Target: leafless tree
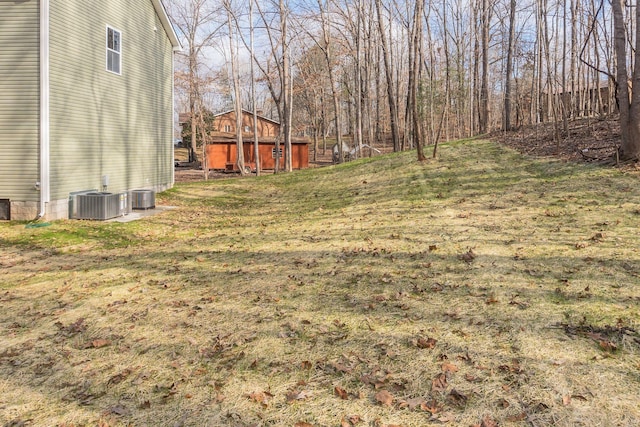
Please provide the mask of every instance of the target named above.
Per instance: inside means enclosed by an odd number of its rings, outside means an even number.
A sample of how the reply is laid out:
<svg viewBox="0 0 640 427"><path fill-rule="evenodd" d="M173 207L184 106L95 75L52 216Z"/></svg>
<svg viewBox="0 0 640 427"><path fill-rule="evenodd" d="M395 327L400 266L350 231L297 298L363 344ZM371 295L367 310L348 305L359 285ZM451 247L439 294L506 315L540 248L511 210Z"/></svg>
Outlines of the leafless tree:
<svg viewBox="0 0 640 427"><path fill-rule="evenodd" d="M629 84L632 88L640 86L640 24L640 7L635 7L635 17L636 29L635 38L636 44L633 50L633 71L630 75L627 63L627 32L625 26L625 18L626 4L624 0L612 0L612 5L614 25L615 50L617 62L617 71L616 75L617 83L618 100L620 112L621 145L619 151L620 158L624 160L640 160L640 90L629 90Z"/></svg>
<svg viewBox="0 0 640 427"><path fill-rule="evenodd" d="M375 0L378 23L380 41L380 45L384 62L384 67L386 80L387 96L387 101L389 109L389 115L391 130L391 134L394 151L400 151L399 119L398 112L398 107L394 81L394 73L391 55L391 47L388 40L387 31L384 20L384 8L382 4L382 0Z"/></svg>
<svg viewBox="0 0 640 427"><path fill-rule="evenodd" d="M238 56L236 35L236 24L237 20L233 18L236 14L232 7L231 0L223 0L224 7L226 12L228 31L230 59L230 65L233 85L234 101L234 108L236 123L235 129L236 133L236 165L242 175L246 175L245 165L243 139L243 110L241 97L240 80L238 65Z"/></svg>
<svg viewBox="0 0 640 427"><path fill-rule="evenodd" d="M205 80L200 74L204 65L203 50L212 45L224 23L218 21L220 13L220 6L212 0L168 0L168 12L181 37L186 49L184 54L187 65L187 71L184 75L188 89L189 114L191 123L191 138L190 161L195 161L195 155L197 147L198 121L198 115L202 108L202 86Z"/></svg>

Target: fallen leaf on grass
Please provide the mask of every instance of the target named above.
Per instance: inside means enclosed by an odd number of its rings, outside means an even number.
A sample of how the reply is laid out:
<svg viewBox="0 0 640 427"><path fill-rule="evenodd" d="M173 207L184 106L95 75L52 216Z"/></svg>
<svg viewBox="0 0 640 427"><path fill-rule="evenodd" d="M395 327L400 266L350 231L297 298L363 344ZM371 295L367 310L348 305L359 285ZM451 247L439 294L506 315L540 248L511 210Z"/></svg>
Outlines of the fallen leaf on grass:
<svg viewBox="0 0 640 427"><path fill-rule="evenodd" d="M465 380L469 382L475 383L483 381L482 380L482 379L478 377L471 374L465 374Z"/></svg>
<svg viewBox="0 0 640 427"><path fill-rule="evenodd" d="M447 385L447 381L446 374L442 373L441 373L432 380L432 391L443 391L446 389Z"/></svg>
<svg viewBox="0 0 640 427"><path fill-rule="evenodd" d="M499 302L499 301L495 295L490 295L485 302L489 305L491 304L495 304Z"/></svg>
<svg viewBox="0 0 640 427"><path fill-rule="evenodd" d="M74 322L66 326L64 326L61 322L57 322L54 324L59 330L61 334L67 337L70 337L76 334L84 332L87 328L87 325L84 323L85 319L83 318L79 318Z"/></svg>
<svg viewBox="0 0 640 427"><path fill-rule="evenodd" d="M429 338L419 337L418 338L412 341L413 345L421 349L432 349L436 346L437 342L438 341L433 338Z"/></svg>
<svg viewBox="0 0 640 427"><path fill-rule="evenodd" d="M274 395L269 392L264 391L261 391L257 392L253 392L247 395L244 395L247 397L251 400L257 403L259 403L264 407L266 408L274 396Z"/></svg>
<svg viewBox="0 0 640 427"><path fill-rule="evenodd" d="M529 412L532 413L539 413L546 412L549 408L549 406L544 403L541 402L534 406L532 404L529 409Z"/></svg>
<svg viewBox="0 0 640 427"><path fill-rule="evenodd" d="M432 399L428 402L426 402L420 405L420 409L426 412L430 412L432 415L438 413L443 409L441 405L436 401Z"/></svg>
<svg viewBox="0 0 640 427"><path fill-rule="evenodd" d="M385 387L389 377L379 378L373 374L365 374L361 376L360 380L365 384L373 386L376 390L380 389L383 387Z"/></svg>
<svg viewBox="0 0 640 427"><path fill-rule="evenodd" d="M111 344L111 341L110 341L106 339L96 339L91 342L91 347L96 348L101 348L107 346Z"/></svg>
<svg viewBox="0 0 640 427"><path fill-rule="evenodd" d="M523 369L520 365L520 363L517 359L513 359L511 365L507 365L507 364L498 366L498 369L503 372L513 373L517 373L518 374L523 373Z"/></svg>
<svg viewBox="0 0 640 427"><path fill-rule="evenodd" d="M453 404L457 406L465 406L467 402L468 398L467 396L461 393L454 389L449 393L448 398L448 400Z"/></svg>
<svg viewBox="0 0 640 427"><path fill-rule="evenodd" d="M482 420L480 424L477 425L480 427L498 427L498 423L491 417L492 416L486 415Z"/></svg>
<svg viewBox="0 0 640 427"><path fill-rule="evenodd" d="M340 399L344 400L348 400L348 394L346 390L338 386L335 386L334 388L334 392L336 396L340 397Z"/></svg>
<svg viewBox="0 0 640 427"><path fill-rule="evenodd" d="M344 373L348 374L352 372L353 368L342 363L338 362L331 364L331 366L338 372Z"/></svg>
<svg viewBox="0 0 640 427"><path fill-rule="evenodd" d="M515 305L519 308L521 309L525 309L529 307L530 304L526 302L518 301L517 301L514 296L509 302L509 305Z"/></svg>
<svg viewBox="0 0 640 427"><path fill-rule="evenodd" d="M311 392L310 392L306 390L299 391L295 390L288 393L287 393L286 397L287 403L291 403L297 401L301 401L305 400L311 396Z"/></svg>
<svg viewBox="0 0 640 427"><path fill-rule="evenodd" d="M391 407L393 403L394 397L389 392L385 390L382 390L375 394L375 399L380 405Z"/></svg>
<svg viewBox="0 0 640 427"><path fill-rule="evenodd" d="M449 372L454 373L458 371L458 367L457 366L453 364L448 362L444 362L441 367L442 371L445 372Z"/></svg>
<svg viewBox="0 0 640 427"><path fill-rule="evenodd" d="M590 332L585 335L597 342L601 350L607 352L614 353L618 349L616 344L602 335L597 333Z"/></svg>
<svg viewBox="0 0 640 427"><path fill-rule="evenodd" d="M167 401L175 395L176 395L178 391L175 383L172 383L169 385L156 384L153 388L153 391L157 393L162 393L161 400L163 403L167 403Z"/></svg>
<svg viewBox="0 0 640 427"><path fill-rule="evenodd" d="M450 423L455 421L455 416L454 414L450 412L446 412L439 415L432 415L432 417L428 420L432 422L446 423Z"/></svg>
<svg viewBox="0 0 640 427"><path fill-rule="evenodd" d="M505 419L509 422L517 422L525 420L527 417L527 416L526 412L522 412L522 413L510 416Z"/></svg>
<svg viewBox="0 0 640 427"><path fill-rule="evenodd" d="M415 398L411 398L401 402L398 406L402 409L407 408L412 411L418 407L422 407L421 406L426 404L427 403L425 399L421 397L417 397Z"/></svg>
<svg viewBox="0 0 640 427"><path fill-rule="evenodd" d="M497 406L504 409L504 408L508 408L510 405L510 403L505 399L500 399L497 404Z"/></svg>
<svg viewBox="0 0 640 427"><path fill-rule="evenodd" d="M107 385L114 385L118 384L128 377L130 375L132 371L130 369L126 369L124 370L118 374L117 374L112 377L107 381Z"/></svg>
<svg viewBox="0 0 640 427"><path fill-rule="evenodd" d="M361 416L357 415L350 415L342 418L341 423L341 427L352 427L362 422Z"/></svg>
<svg viewBox="0 0 640 427"><path fill-rule="evenodd" d="M602 350L606 352L613 353L617 351L617 345L611 341L607 340L603 340L598 342L599 346Z"/></svg>
<svg viewBox="0 0 640 427"><path fill-rule="evenodd" d="M469 248L468 252L465 253L461 255L459 255L459 259L467 263L470 263L474 261L477 256L473 250Z"/></svg>
<svg viewBox="0 0 640 427"><path fill-rule="evenodd" d="M29 424L31 420L26 420L26 421L19 419L15 419L3 425L5 427L25 427Z"/></svg>
<svg viewBox="0 0 640 427"><path fill-rule="evenodd" d="M568 406L571 402L571 395L564 395L562 398L562 402L564 406Z"/></svg>
<svg viewBox="0 0 640 427"><path fill-rule="evenodd" d="M106 412L107 414L111 414L119 416L122 416L130 414L130 413L129 409L122 405L116 405L111 407L107 408Z"/></svg>

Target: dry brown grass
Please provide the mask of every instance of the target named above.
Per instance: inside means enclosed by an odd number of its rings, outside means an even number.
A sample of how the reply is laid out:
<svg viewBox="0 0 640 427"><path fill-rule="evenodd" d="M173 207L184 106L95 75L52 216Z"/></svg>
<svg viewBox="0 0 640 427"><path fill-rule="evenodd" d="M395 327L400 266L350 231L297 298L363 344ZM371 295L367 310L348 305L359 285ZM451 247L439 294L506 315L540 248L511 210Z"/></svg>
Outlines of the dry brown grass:
<svg viewBox="0 0 640 427"><path fill-rule="evenodd" d="M46 228L27 229L20 223L0 224L0 422L4 425L65 426L296 426L422 426L426 425L639 426L640 352L640 261L637 226L640 215L640 191L636 178L615 170L528 158L489 142L476 141L442 146L441 160L417 164L410 153L284 175L183 184L157 198L179 208L128 224L59 221Z"/></svg>

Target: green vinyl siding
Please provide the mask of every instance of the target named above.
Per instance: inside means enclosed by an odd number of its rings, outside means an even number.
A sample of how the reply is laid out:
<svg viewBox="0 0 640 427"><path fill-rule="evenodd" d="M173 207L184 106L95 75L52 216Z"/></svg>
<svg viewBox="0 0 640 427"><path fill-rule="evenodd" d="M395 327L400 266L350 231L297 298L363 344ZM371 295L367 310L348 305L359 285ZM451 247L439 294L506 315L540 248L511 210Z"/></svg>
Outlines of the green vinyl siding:
<svg viewBox="0 0 640 427"><path fill-rule="evenodd" d="M51 185L52 199L66 198L69 192L101 187L102 176L109 175L108 192L171 185L173 175L173 159L172 130L173 116L172 93L172 46L150 0L112 0L108 2L52 0L50 14L50 127ZM107 26L117 29L122 36L121 76L106 70L106 36Z"/></svg>
<svg viewBox="0 0 640 427"><path fill-rule="evenodd" d="M39 30L39 0L26 1L0 1L0 199L7 199L23 201L39 201L39 194L34 185L39 181Z"/></svg>

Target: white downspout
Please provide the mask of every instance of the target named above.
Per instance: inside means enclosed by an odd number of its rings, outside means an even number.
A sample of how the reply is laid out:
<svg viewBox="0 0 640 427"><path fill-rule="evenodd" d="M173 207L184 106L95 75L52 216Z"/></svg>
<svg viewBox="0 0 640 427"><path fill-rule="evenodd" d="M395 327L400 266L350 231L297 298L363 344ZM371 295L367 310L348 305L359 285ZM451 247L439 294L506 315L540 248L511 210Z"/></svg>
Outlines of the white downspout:
<svg viewBox="0 0 640 427"><path fill-rule="evenodd" d="M49 68L49 57L50 53L49 42L49 0L40 0L40 180L39 184L40 192L40 211L37 218L45 217L47 204L50 200L50 115L49 117L50 105Z"/></svg>
<svg viewBox="0 0 640 427"><path fill-rule="evenodd" d="M175 146L174 141L176 133L176 121L179 120L179 113L177 119L175 116L176 111L175 96L175 54L181 50L177 47L172 47L171 60L171 86L172 90L171 97L171 115L172 121L171 144L171 177L172 175L171 184L172 188L175 184Z"/></svg>

